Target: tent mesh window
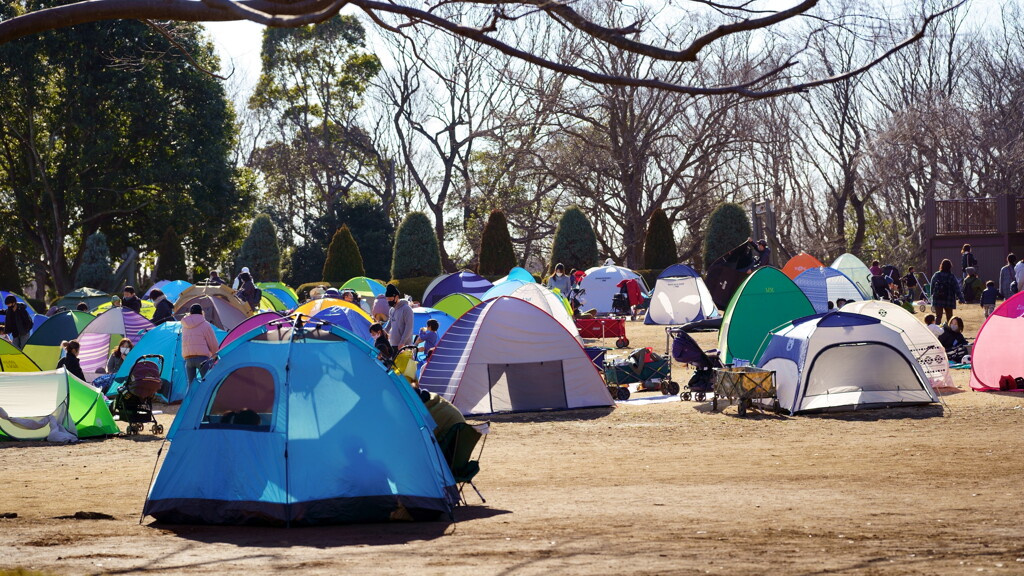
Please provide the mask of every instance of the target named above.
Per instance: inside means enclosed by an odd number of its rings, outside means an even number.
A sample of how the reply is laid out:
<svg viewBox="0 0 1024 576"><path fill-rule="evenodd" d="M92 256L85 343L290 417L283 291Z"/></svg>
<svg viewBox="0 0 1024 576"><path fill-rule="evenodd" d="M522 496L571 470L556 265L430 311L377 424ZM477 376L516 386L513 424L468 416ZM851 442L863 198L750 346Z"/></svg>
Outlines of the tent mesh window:
<svg viewBox="0 0 1024 576"><path fill-rule="evenodd" d="M225 428L225 427L267 431L270 427L275 391L274 377L269 370L258 366L243 366L229 373L221 382L213 395L200 428L210 427Z"/></svg>
<svg viewBox="0 0 1024 576"><path fill-rule="evenodd" d="M905 357L897 351L883 344L877 343L857 343L829 347L819 352L811 366L805 396L811 396L849 392L879 392L921 388L913 368ZM900 385L913 381L913 386Z"/></svg>

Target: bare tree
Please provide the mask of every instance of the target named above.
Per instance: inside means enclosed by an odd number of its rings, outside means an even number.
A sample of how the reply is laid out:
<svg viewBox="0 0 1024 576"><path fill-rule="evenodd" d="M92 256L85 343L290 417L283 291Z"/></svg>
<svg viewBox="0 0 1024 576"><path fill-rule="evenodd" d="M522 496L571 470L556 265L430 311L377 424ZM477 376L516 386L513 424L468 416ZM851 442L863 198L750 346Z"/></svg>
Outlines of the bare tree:
<svg viewBox="0 0 1024 576"><path fill-rule="evenodd" d="M926 13L907 25L905 40L878 46L874 57L849 62L847 67L822 75L811 73L821 70L815 61L805 62L804 46L810 39L846 25L842 18L832 18L818 8L819 0L793 0L783 9L760 9L748 2L729 3L707 0L691 0L664 12L648 11L641 3L632 19L620 22L591 17L570 0L435 0L423 3L371 0L87 0L41 9L26 0L18 0L4 12L0 27L0 44L45 31L101 20L132 19L151 21L216 21L249 20L271 27L295 27L326 21L347 5L360 9L382 29L400 35L417 28L441 31L537 66L598 84L654 88L694 95L733 94L756 98L772 96L845 80L863 72L921 38L929 23L943 12L967 0L951 0L949 7ZM766 32L777 34L797 33L793 23L803 20L814 24L793 43L781 44L772 60L778 64L757 77L728 83L686 84L654 76L634 76L611 73L578 61L574 56L530 51L518 35L505 34L508 28L522 21L548 20L591 38L604 52L615 51L652 61L698 66L710 47L721 41ZM689 19L711 9L724 17L725 24L714 23L686 38L666 43L658 30L665 22ZM460 6L459 10L445 11L450 5ZM469 19L452 16L470 14Z"/></svg>

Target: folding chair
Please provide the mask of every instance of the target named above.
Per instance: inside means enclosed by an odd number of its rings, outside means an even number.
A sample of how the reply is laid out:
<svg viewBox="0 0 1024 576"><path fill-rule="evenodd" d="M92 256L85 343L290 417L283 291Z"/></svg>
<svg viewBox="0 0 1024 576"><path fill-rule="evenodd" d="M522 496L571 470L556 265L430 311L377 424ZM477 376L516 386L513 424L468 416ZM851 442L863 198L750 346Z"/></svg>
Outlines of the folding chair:
<svg viewBox="0 0 1024 576"><path fill-rule="evenodd" d="M474 490L484 504L486 500L472 480L480 470L479 461L482 454L489 428L489 422L475 425L460 422L451 427L445 435L440 444L443 453L459 489L460 504L468 505L463 493L464 486L467 482ZM474 450L481 437L485 438L476 454L476 460L472 459Z"/></svg>

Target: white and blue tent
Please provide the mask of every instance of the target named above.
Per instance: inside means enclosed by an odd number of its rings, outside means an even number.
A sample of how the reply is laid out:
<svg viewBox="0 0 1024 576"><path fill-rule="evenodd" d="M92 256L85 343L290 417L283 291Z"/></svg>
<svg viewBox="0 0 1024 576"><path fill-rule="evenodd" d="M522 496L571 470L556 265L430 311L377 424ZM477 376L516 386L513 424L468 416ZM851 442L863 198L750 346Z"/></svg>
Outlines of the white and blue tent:
<svg viewBox="0 0 1024 576"><path fill-rule="evenodd" d="M119 387L126 382L134 365L144 355L158 355L162 357L161 379L164 384L157 397L168 403L177 403L183 401L188 392L188 385L184 360L182 356L181 337L181 322L170 321L161 324L147 331L132 349L115 375L113 384L108 388L108 395L112 396L116 394ZM228 333L211 324L218 341L222 341Z"/></svg>
<svg viewBox="0 0 1024 576"><path fill-rule="evenodd" d="M449 328L420 374L419 387L441 395L466 415L502 412L552 410L614 405L601 376L577 340L556 320L546 312L523 300L505 296L483 302L465 313Z"/></svg>
<svg viewBox="0 0 1024 576"><path fill-rule="evenodd" d="M809 300L817 313L824 313L828 311L828 301L835 303L839 299L844 299L850 301L858 301L863 300L863 295L853 280L837 269L829 267L818 267L805 270L795 277L794 282Z"/></svg>
<svg viewBox="0 0 1024 576"><path fill-rule="evenodd" d="M327 324L308 323L296 328L285 319L255 328L223 349L221 358L183 404L168 434L170 447L145 504L144 513L166 523L308 525L436 518L451 513L455 483L432 433L435 425L421 400L405 379L388 370L377 360L377 351L350 333Z"/></svg>
<svg viewBox="0 0 1024 576"><path fill-rule="evenodd" d="M657 278L644 323L650 325L679 325L697 321L720 318L721 314L701 276L689 266L682 264L675 264L665 269Z"/></svg>
<svg viewBox="0 0 1024 576"><path fill-rule="evenodd" d="M797 319L771 332L766 339L756 363L761 368L775 371L779 407L791 413L857 409L933 403L937 398L921 366L912 354L898 331L882 323L879 318L839 311Z"/></svg>
<svg viewBox="0 0 1024 576"><path fill-rule="evenodd" d="M515 279L511 279L501 283L497 283L480 296L481 301L502 296L509 296L519 288L529 285L536 285L534 281L527 282Z"/></svg>

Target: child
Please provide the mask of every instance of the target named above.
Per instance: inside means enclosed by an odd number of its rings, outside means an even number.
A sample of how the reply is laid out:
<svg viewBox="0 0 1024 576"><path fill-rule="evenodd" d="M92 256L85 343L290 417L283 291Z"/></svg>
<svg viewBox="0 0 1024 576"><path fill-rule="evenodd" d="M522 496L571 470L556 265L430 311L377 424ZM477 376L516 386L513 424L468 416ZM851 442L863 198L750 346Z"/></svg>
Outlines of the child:
<svg viewBox="0 0 1024 576"><path fill-rule="evenodd" d="M375 323L369 327L370 336L374 338L374 346L379 350L378 359L390 368L396 355L396 351L390 344L388 335L380 323Z"/></svg>
<svg viewBox="0 0 1024 576"><path fill-rule="evenodd" d="M963 282L962 291L965 302L970 303L976 302L979 294L982 290L981 283L976 271L973 267L971 267L966 269L967 275Z"/></svg>
<svg viewBox="0 0 1024 576"><path fill-rule="evenodd" d="M980 303L984 311L986 319L993 313L999 293L995 285L995 282L990 280L986 282L986 289L981 293Z"/></svg>
<svg viewBox="0 0 1024 576"><path fill-rule="evenodd" d="M84 382L86 379L82 369L78 358L78 354L81 346L77 340L71 340L69 341L64 341L61 345L65 352L65 356L58 361L56 369L64 368L69 372Z"/></svg>
<svg viewBox="0 0 1024 576"><path fill-rule="evenodd" d="M428 359L437 344L439 337L437 332L439 328L439 323L433 319L428 320L425 328L421 329L414 340L414 344L418 344L419 342L423 342L423 351Z"/></svg>
<svg viewBox="0 0 1024 576"><path fill-rule="evenodd" d="M924 317L924 322L929 330L937 337L943 334L944 330L941 325L936 324L936 316L933 314L929 314Z"/></svg>

